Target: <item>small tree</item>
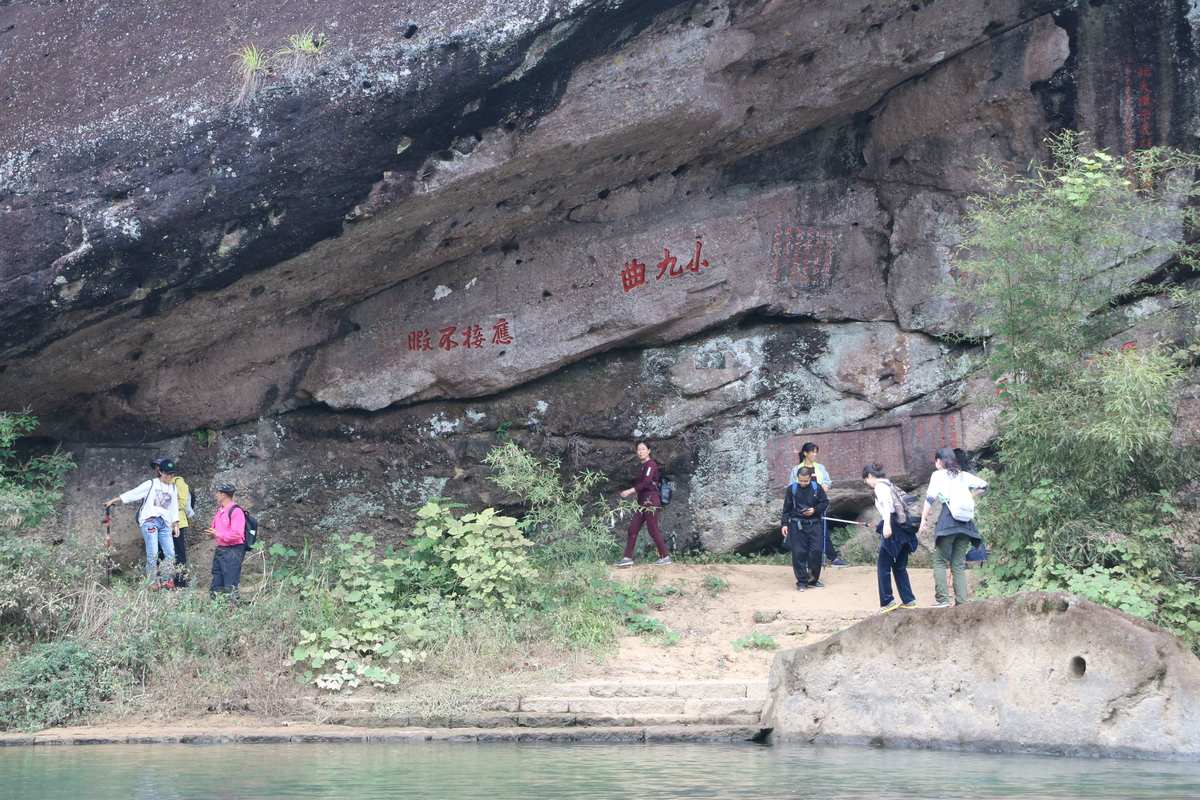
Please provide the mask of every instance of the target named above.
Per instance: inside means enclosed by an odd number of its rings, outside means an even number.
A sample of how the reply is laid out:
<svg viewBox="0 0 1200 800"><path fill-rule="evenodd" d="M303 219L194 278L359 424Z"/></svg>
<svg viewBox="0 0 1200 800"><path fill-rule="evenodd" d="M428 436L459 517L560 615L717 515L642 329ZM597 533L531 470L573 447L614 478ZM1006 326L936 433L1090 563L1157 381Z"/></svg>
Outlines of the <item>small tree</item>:
<svg viewBox="0 0 1200 800"><path fill-rule="evenodd" d="M955 264L959 272L958 299L977 307L983 333L989 336L989 362L997 377L1004 376L1010 385L1051 386L1074 369L1105 332L1103 311L1123 294L1135 290L1151 264L1159 264L1173 257L1195 264L1196 248L1185 244L1183 234L1191 213L1183 208L1198 188L1186 175L1200 164L1200 157L1160 148L1135 152L1121 160L1102 151L1086 152L1081 134L1066 132L1046 140L1051 160L1025 176L1012 176L987 161L981 174L991 191L973 199L967 217L966 236Z"/></svg>
<svg viewBox="0 0 1200 800"><path fill-rule="evenodd" d="M1183 207L1198 191L1188 172L1200 164L1200 158L1164 149L1138 152L1122 160L1103 152L1085 152L1080 135L1069 133L1048 140L1052 162L1034 169L1030 177L1007 177L989 167L992 192L975 200L966 220L967 234L960 260L959 299L975 304L988 341L988 362L999 383L998 457L1002 472L980 513L981 527L992 542L994 557L985 575L985 590L999 593L1031 589L1068 590L1161 624L1200 648L1200 602L1185 573L1186 539L1174 498L1195 464L1195 453L1172 446L1174 402L1190 353L1158 347L1097 350L1112 316L1106 313L1121 296L1137 292L1146 271L1173 258L1195 264L1195 250L1183 241L1189 215Z"/></svg>

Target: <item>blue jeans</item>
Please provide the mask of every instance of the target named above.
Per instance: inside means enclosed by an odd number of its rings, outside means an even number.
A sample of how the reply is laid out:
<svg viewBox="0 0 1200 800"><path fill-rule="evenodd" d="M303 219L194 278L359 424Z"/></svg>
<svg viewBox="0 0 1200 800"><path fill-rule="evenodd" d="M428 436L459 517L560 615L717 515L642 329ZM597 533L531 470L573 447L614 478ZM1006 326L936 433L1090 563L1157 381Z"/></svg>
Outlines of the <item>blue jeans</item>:
<svg viewBox="0 0 1200 800"><path fill-rule="evenodd" d="M171 527L160 517L151 517L141 523L140 528L145 546L146 563L145 570L147 579L153 581L157 579L158 565L158 554L160 547L163 554L162 568L164 581L171 578L174 571L175 552Z"/></svg>

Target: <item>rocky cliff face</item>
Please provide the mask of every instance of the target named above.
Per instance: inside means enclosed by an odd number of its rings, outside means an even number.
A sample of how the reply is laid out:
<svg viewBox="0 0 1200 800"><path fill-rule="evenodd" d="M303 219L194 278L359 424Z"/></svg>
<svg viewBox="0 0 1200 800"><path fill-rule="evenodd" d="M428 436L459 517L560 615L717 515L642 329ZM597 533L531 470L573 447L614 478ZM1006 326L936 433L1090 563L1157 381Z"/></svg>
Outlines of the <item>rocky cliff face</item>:
<svg viewBox="0 0 1200 800"><path fill-rule="evenodd" d="M196 480L234 476L276 529L290 533L360 524L403 530L402 508L435 493L494 503L477 462L499 431L617 477L630 468L630 439L648 436L683 488L667 522L681 538L724 550L748 545L773 526L771 447L795 431L878 426L959 407L987 388L972 376L971 350L947 335L973 332L970 311L944 300L959 217L981 155L1020 167L1038 156L1041 137L1058 126L1081 127L1116 151L1163 142L1190 146L1195 128L1194 14L1184 0L1090 3L1043 0L764 0L517 0L295 3L258 15L239 4L48 3L0 2L0 394L4 406L30 406L58 437L76 443L84 466L73 495L82 505L119 477L115 455L140 469L145 447L179 454ZM309 26L329 33L329 51L317 65L272 74L247 108L230 109L229 52L249 41L268 49ZM986 424L940 433L968 446L987 440ZM218 429L217 445L202 449L186 433Z"/></svg>

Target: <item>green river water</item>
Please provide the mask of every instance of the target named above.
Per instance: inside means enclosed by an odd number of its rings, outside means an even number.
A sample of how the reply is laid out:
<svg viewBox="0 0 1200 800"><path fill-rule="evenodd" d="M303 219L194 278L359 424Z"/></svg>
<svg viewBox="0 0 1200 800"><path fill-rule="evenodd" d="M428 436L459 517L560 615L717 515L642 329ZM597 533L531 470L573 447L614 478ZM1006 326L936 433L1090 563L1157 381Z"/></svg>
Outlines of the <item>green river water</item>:
<svg viewBox="0 0 1200 800"><path fill-rule="evenodd" d="M0 749L0 797L18 800L230 800L311 798L361 800L401 798L416 800L583 798L793 798L832 800L884 797L911 800L930 798L1200 798L1200 765L1134 761L1073 759L935 752L777 745L689 744L526 745L522 744L424 744L166 745L73 746Z"/></svg>

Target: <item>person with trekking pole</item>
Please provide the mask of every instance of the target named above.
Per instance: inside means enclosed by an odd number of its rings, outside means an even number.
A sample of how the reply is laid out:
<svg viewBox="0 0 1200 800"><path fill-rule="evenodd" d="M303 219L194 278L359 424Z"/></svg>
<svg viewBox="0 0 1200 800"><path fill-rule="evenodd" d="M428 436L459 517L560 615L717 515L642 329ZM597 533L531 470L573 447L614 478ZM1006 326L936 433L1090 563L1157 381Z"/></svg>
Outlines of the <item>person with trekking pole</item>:
<svg viewBox="0 0 1200 800"><path fill-rule="evenodd" d="M233 501L236 489L231 483L221 483L216 486L214 494L217 504L217 508L207 533L213 537L216 545L212 565L212 580L209 595L228 594L236 601L242 566L246 551L247 518L245 511Z"/></svg>
<svg viewBox="0 0 1200 800"><path fill-rule="evenodd" d="M187 566L187 535L189 527L189 516L194 516L193 500L190 488L186 481L179 473L179 465L173 462L174 466L173 481L178 492L179 508L179 525L178 530L173 537L173 544L175 551L175 571L173 577L173 584L175 588L185 588L188 584L189 572ZM160 560L164 560L167 556L160 547L159 554ZM160 464L169 459L155 459L155 463Z"/></svg>
<svg viewBox="0 0 1200 800"><path fill-rule="evenodd" d="M145 547L145 573L151 589L174 588L173 576L175 553L173 541L178 534L179 518L179 503L178 490L173 479L176 466L170 458L159 458L150 463L155 472L155 477L105 502L106 510L119 502L126 504L141 502L137 516L137 520ZM158 558L160 547L164 555L160 577Z"/></svg>
<svg viewBox="0 0 1200 800"><path fill-rule="evenodd" d="M933 502L940 501L942 506L934 532L935 544L932 555L935 589L935 608L944 608L950 606L950 597L947 585L947 565L952 572L955 603L959 605L968 602L968 585L966 567L966 554L974 547L982 546L983 541L975 524L975 499L987 489L987 482L961 469L956 453L950 447L937 450L935 461L935 469L926 492L921 521L922 529L928 524Z"/></svg>
<svg viewBox="0 0 1200 800"><path fill-rule="evenodd" d="M862 475L864 481L872 490L875 497L875 506L881 518L875 529L880 537L880 545L877 557L877 577L881 613L888 613L899 608L913 608L917 605L907 570L908 557L918 547L916 518L910 518L903 493L888 480L884 469L878 462L864 466ZM901 602L896 601L892 591L893 577Z"/></svg>
<svg viewBox="0 0 1200 800"><path fill-rule="evenodd" d="M814 478L813 470L802 466L796 473L796 480L785 489L784 504L781 516L781 534L791 550L793 571L798 592L810 588L823 588L824 584L820 580L823 559L822 536L825 513L828 507L828 499L822 487Z"/></svg>
<svg viewBox="0 0 1200 800"><path fill-rule="evenodd" d="M619 493L623 497L636 496L639 509L633 516L628 529L627 541L622 558L613 565L619 568L625 568L634 566L633 556L640 529L644 523L658 551L659 559L653 563L657 566L671 565L672 561L658 524L658 517L662 504L659 485L661 477L659 464L651 457L650 448L646 442L642 441L637 443L635 450L639 463L638 473L633 486Z"/></svg>

